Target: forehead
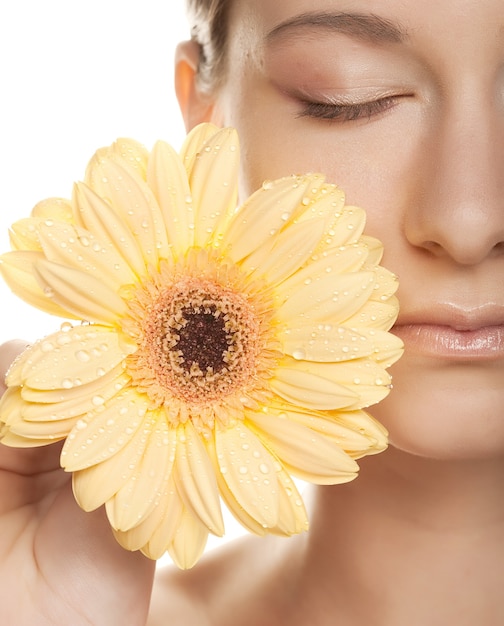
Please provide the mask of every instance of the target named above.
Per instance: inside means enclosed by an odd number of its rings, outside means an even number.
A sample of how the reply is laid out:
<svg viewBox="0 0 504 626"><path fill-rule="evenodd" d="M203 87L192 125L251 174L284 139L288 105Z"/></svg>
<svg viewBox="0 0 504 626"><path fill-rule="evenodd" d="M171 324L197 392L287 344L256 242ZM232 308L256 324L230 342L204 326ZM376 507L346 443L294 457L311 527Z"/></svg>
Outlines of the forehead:
<svg viewBox="0 0 504 626"><path fill-rule="evenodd" d="M307 37L320 33L336 31L361 37L395 40L405 39L405 35L426 28L449 36L457 24L472 25L473 34L488 32L498 27L500 36L504 36L504 1L497 0L421 0L350 0L232 0L230 13L231 27L231 38L236 33L258 36L267 43L281 39Z"/></svg>
<svg viewBox="0 0 504 626"><path fill-rule="evenodd" d="M337 40L342 46L346 43L371 45L368 49L392 47L399 56L404 53L424 64L428 71L443 72L448 77L459 72L493 72L496 64L502 65L504 54L504 0L396 0L231 0L229 21L228 60L228 81L244 80L249 72L262 69L270 56L290 49L305 50L312 62L327 62L337 51L334 46Z"/></svg>

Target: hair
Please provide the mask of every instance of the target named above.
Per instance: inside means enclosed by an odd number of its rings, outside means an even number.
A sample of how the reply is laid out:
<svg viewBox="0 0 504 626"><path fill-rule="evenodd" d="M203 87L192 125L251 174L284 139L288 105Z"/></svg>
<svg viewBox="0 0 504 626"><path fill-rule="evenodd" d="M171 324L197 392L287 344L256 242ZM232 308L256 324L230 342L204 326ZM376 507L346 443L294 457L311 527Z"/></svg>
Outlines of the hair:
<svg viewBox="0 0 504 626"><path fill-rule="evenodd" d="M227 55L226 55L229 13L231 0L186 0L187 11L190 27L191 39L199 45L200 53L198 68L198 80L200 88L205 91L214 91L225 78Z"/></svg>

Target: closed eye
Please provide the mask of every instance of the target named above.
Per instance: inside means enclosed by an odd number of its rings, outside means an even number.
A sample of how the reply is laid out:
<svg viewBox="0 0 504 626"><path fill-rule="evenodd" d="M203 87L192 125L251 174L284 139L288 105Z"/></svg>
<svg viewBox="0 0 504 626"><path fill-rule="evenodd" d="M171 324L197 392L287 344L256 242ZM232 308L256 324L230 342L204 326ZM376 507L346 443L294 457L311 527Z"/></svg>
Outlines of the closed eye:
<svg viewBox="0 0 504 626"><path fill-rule="evenodd" d="M296 117L308 117L317 119L347 122L365 119L369 119L382 113L392 108L397 104L398 96L387 96L374 100L359 102L346 102L342 101L322 102L302 100L302 108Z"/></svg>

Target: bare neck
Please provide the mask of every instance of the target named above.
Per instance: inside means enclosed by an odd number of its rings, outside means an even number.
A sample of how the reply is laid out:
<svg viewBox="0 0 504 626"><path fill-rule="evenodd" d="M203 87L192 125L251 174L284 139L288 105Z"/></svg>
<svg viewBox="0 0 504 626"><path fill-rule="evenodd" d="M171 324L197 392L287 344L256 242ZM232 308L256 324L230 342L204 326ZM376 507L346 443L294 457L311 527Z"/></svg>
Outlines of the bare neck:
<svg viewBox="0 0 504 626"><path fill-rule="evenodd" d="M321 612L320 624L324 624L323 615L340 616L343 624L410 625L479 624L489 626L504 623L504 612L500 600L504 571L504 498L502 492L504 460L452 462L429 461L391 449L384 454L361 462L361 477L348 485L320 488L312 496L311 531L299 540L299 584L307 605Z"/></svg>

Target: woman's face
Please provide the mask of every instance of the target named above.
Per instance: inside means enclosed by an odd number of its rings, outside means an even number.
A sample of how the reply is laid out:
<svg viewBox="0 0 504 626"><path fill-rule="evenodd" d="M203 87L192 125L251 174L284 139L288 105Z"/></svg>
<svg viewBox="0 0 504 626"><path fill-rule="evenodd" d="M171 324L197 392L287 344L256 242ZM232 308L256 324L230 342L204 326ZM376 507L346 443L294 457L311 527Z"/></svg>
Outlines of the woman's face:
<svg viewBox="0 0 504 626"><path fill-rule="evenodd" d="M365 0L232 0L229 49L229 76L218 96L214 119L239 129L243 153L243 193L250 193L266 179L309 171L320 171L346 191L348 203L362 206L368 213L367 232L385 243L384 265L399 275L401 312L395 331L405 340L406 354L393 369L394 389L389 398L371 412L389 428L393 445L423 455L447 458L504 453L504 5L501 0L384 0L372 3Z"/></svg>

